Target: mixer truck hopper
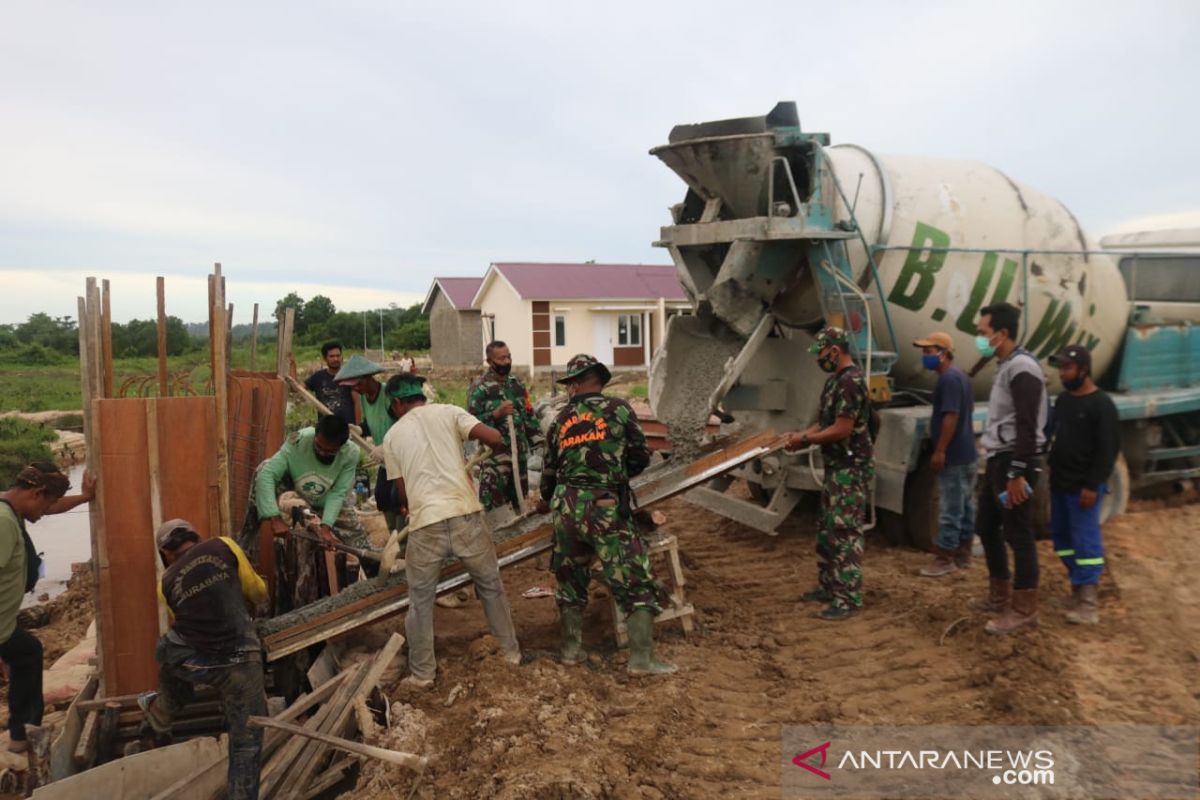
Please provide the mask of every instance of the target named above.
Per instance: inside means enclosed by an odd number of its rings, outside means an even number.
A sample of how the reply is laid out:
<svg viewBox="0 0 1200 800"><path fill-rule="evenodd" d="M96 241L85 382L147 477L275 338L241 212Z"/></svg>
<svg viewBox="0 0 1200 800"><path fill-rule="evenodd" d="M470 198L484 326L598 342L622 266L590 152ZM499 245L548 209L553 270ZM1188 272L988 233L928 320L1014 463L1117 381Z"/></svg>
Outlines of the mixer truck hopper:
<svg viewBox="0 0 1200 800"><path fill-rule="evenodd" d="M1200 340L1185 317L1164 318L1128 297L1140 257L1143 270L1149 256L1132 252L1117 257L1095 244L1061 202L978 162L879 155L855 144L830 145L829 135L803 131L794 103L780 103L767 115L675 127L666 144L650 150L688 185L656 245L669 250L695 313L672 318L650 372L650 402L657 418L667 423L682 456L701 436L710 411L720 409L741 430L799 430L814 421L824 376L806 352L814 333L825 323L847 328L856 359L869 375L872 398L880 410L874 501L879 523L889 537L928 547L936 530L936 482L928 467L928 400L936 376L922 369L913 341L936 329L952 334L959 365L971 374L977 401L985 401L996 365L980 357L973 344L979 308L1006 300L1022 307L1021 343L1043 362L1068 343L1084 343L1093 353L1094 371L1112 391L1122 417L1122 459L1112 479L1104 516L1121 512L1131 488L1200 475ZM820 491L820 455L776 453L743 465L688 495L693 502L770 533L809 492ZM749 482L753 502L725 492L736 478ZM1061 390L1055 370L1046 368L1052 394ZM978 402L975 429L981 430L987 406ZM1200 281L1200 260L1192 256L1195 280Z"/></svg>

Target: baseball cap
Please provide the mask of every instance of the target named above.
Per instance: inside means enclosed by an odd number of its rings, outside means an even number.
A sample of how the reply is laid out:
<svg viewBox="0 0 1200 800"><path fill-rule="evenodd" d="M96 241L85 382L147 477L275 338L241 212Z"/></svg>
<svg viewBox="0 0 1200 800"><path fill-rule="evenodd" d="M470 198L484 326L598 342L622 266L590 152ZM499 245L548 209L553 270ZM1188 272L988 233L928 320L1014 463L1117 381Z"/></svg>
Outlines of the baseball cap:
<svg viewBox="0 0 1200 800"><path fill-rule="evenodd" d="M1049 363L1054 366L1059 367L1065 364L1074 364L1090 370L1092 365L1090 350L1079 344L1074 345L1070 345L1049 359Z"/></svg>
<svg viewBox="0 0 1200 800"><path fill-rule="evenodd" d="M945 351L954 352L953 340L949 334L939 331L935 331L920 339L913 341L914 347L937 347Z"/></svg>
<svg viewBox="0 0 1200 800"><path fill-rule="evenodd" d="M167 521L160 525L155 534L156 548L160 550L167 549L176 549L185 535L189 533L199 537L191 523L181 518L176 518Z"/></svg>

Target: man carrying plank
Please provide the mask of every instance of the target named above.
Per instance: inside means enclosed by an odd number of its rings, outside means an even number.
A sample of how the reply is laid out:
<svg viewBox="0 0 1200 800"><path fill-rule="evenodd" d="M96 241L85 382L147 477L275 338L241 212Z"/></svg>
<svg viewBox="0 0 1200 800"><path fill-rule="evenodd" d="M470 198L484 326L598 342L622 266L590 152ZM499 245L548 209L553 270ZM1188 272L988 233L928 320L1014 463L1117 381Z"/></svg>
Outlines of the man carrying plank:
<svg viewBox="0 0 1200 800"><path fill-rule="evenodd" d="M155 654L160 666L158 691L144 694L137 700L148 724L158 735L169 735L174 717L192 699L195 685L209 685L218 691L229 730L228 796L232 800L252 800L258 796L263 730L249 727L248 720L252 715L265 716L267 705L260 643L247 605L256 606L266 600L266 584L253 570L243 550L231 539L224 537L203 540L189 522L177 518L160 525L154 538L166 569L159 590L174 619L171 629L159 639Z"/></svg>
<svg viewBox="0 0 1200 800"><path fill-rule="evenodd" d="M496 451L504 445L500 433L454 405L428 404L421 387L425 379L406 372L392 377L384 388L397 421L384 437L383 453L388 479L394 481L400 504L407 509L410 531L406 553L406 575L411 603L405 620L411 674L403 682L422 689L432 686L436 673L432 616L438 581L445 558L458 557L473 579L492 633L500 644L507 662L520 664L520 652L492 540L481 505L465 469L462 446L470 438Z"/></svg>

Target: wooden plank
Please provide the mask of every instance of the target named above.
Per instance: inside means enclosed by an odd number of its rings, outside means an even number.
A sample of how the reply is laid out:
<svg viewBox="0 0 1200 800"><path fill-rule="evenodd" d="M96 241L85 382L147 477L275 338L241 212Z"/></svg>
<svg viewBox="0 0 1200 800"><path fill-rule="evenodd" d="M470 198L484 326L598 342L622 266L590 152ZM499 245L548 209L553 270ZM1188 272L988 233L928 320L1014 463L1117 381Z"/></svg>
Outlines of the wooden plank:
<svg viewBox="0 0 1200 800"><path fill-rule="evenodd" d="M312 800L322 795L331 788L344 779L347 771L359 762L359 759L352 756L347 756L328 767L302 795L300 800Z"/></svg>
<svg viewBox="0 0 1200 800"><path fill-rule="evenodd" d="M163 397L170 396L167 354L167 322L165 304L165 278L159 275L156 279L157 311L157 358L158 380L158 396Z"/></svg>
<svg viewBox="0 0 1200 800"><path fill-rule="evenodd" d="M85 770L91 767L96 757L101 712L93 710L86 715L79 741L73 753L75 767L79 770Z"/></svg>
<svg viewBox="0 0 1200 800"><path fill-rule="evenodd" d="M282 750L263 767L260 783L260 799L268 800L292 781L297 761L303 756L310 743L300 739L293 738L285 744ZM310 718L304 724L305 729L316 730L320 729L330 721L336 708L340 708L350 702L361 681L366 667L363 663L344 671L345 677L331 698Z"/></svg>
<svg viewBox="0 0 1200 800"><path fill-rule="evenodd" d="M92 367L90 375L92 382L92 394L93 398L105 397L104 388L105 383L104 376L105 361L103 355L102 312L101 294L96 278L90 277L86 279L87 291L87 305L88 309L87 322L89 329L89 357Z"/></svg>
<svg viewBox="0 0 1200 800"><path fill-rule="evenodd" d="M101 714L97 743L96 763L101 764L109 762L118 755L116 751L116 736L119 723L120 703L107 703Z"/></svg>
<svg viewBox="0 0 1200 800"><path fill-rule="evenodd" d="M111 313L110 284L109 280L103 279L102 285L101 349L103 364L103 397L113 397L113 384L112 363L113 359L112 342Z"/></svg>
<svg viewBox="0 0 1200 800"><path fill-rule="evenodd" d="M256 371L257 367L257 350L259 305L256 302L253 306L251 332L249 360L249 368L251 372Z"/></svg>
<svg viewBox="0 0 1200 800"><path fill-rule="evenodd" d="M85 443L85 462L87 470L96 478L99 488L105 485L100 464L100 438L94 415L91 346L91 330L86 299L78 296L78 319L82 412ZM91 548L92 591L93 609L104 609L100 575L101 558L104 553L103 543L104 533L103 492L99 490L89 505L89 536ZM104 642L98 629L96 643L98 664L103 664ZM99 615L96 622L99 629Z"/></svg>
<svg viewBox="0 0 1200 800"><path fill-rule="evenodd" d="M151 549L155 571L155 583L156 587L161 585L164 567L153 535L164 522L162 504L159 447L159 435L156 402L147 402L145 406L146 416L147 444L146 451L147 455L152 534L147 545ZM168 627L167 609L163 603L156 601L159 635L165 634Z"/></svg>
<svg viewBox="0 0 1200 800"><path fill-rule="evenodd" d="M379 654L371 664L362 681L355 686L347 701L339 706L335 706L331 724L323 725L318 732L336 737L344 735L354 713L354 700L374 688L403 645L404 637L394 632ZM318 744L315 748L308 748L302 754L288 780L283 785L282 790L295 792L297 787L304 787L310 784L312 776L328 748Z"/></svg>
<svg viewBox="0 0 1200 800"><path fill-rule="evenodd" d="M423 772L428 762L426 758L414 754L382 748L311 730L289 723L277 721L268 717L251 716L248 721L251 727L273 728L298 736L303 736L349 753L370 757L411 769L419 773Z"/></svg>
<svg viewBox="0 0 1200 800"><path fill-rule="evenodd" d="M210 328L211 352L211 372L216 404L216 429L215 444L217 468L219 503L219 517L216 528L224 533L232 531L232 509L230 501L230 474L229 453L227 336L224 282L220 274L220 265L216 264L214 274L210 279L210 300L213 311L212 324Z"/></svg>
<svg viewBox="0 0 1200 800"><path fill-rule="evenodd" d="M78 769L75 762L75 755L84 727L87 715L79 710L79 704L93 698L99 686L98 676L93 672L84 686L68 707L65 720L60 732L51 746L51 761L50 768L52 780L60 780L74 774Z"/></svg>

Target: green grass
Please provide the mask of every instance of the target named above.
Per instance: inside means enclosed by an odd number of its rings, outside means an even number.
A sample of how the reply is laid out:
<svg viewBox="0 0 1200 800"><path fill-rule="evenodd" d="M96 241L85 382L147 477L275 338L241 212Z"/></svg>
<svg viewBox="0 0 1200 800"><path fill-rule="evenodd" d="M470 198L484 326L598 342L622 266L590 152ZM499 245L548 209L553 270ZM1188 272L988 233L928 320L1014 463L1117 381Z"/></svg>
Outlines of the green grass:
<svg viewBox="0 0 1200 800"><path fill-rule="evenodd" d="M27 464L34 462L53 462L53 454L49 445L56 440L56 433L42 425L15 418L0 418L0 486L6 487L10 486L18 471Z"/></svg>

